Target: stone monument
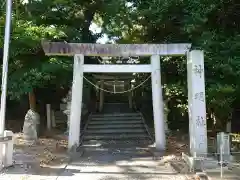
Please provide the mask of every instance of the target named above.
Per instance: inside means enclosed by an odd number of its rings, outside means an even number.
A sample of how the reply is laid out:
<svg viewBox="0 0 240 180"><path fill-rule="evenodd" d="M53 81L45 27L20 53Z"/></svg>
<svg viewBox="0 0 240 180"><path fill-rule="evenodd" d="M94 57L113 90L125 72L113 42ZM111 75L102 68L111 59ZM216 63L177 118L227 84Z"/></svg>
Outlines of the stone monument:
<svg viewBox="0 0 240 180"><path fill-rule="evenodd" d="M40 115L35 111L31 109L30 108L25 116L24 124L23 129L23 135L25 140L29 140L36 141L38 137L39 129L40 119Z"/></svg>

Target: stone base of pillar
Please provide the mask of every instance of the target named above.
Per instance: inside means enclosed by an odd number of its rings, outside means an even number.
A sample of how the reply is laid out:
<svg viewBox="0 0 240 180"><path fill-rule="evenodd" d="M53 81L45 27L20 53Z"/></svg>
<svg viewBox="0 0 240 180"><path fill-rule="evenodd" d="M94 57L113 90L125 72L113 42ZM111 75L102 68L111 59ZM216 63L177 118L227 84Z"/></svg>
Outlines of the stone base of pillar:
<svg viewBox="0 0 240 180"><path fill-rule="evenodd" d="M154 144L151 148L150 146L150 150L149 150L152 155L154 160L161 160L165 153L165 151L163 150L158 150L155 146Z"/></svg>

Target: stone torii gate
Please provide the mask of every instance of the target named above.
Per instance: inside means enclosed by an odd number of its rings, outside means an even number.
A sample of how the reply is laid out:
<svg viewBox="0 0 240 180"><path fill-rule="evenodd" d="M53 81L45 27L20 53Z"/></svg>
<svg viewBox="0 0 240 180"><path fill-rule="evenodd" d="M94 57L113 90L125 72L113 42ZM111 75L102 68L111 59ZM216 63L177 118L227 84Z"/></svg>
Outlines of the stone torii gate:
<svg viewBox="0 0 240 180"><path fill-rule="evenodd" d="M164 125L163 99L162 92L160 62L160 56L178 56L187 55L187 69L188 91L189 126L190 146L190 150L191 154L203 154L207 153L207 139L206 116L205 91L204 68L204 55L203 51L197 50L189 51L191 44L96 44L53 42L43 42L42 45L46 55L70 56L74 56L73 82L72 89L72 97L70 119L68 146L69 149L75 146L79 146L80 134L81 112L82 99L83 77L84 72L85 73L151 73L152 81L152 93L155 133L155 141L156 150L165 150L166 144ZM151 64L126 65L118 64L119 65L99 64L84 64L84 56L150 56Z"/></svg>

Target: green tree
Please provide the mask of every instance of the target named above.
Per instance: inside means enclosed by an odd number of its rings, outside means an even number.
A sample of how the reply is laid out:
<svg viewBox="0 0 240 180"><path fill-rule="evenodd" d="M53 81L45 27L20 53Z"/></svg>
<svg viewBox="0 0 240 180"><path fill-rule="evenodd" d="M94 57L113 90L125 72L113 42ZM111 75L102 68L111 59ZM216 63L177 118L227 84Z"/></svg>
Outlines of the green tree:
<svg viewBox="0 0 240 180"><path fill-rule="evenodd" d="M111 28L110 33L115 34L111 31L122 32L118 37L120 42L149 43L192 43L192 49L202 49L205 53L205 65L207 110L209 117L214 117L220 127L224 128L227 121L231 119L231 115L233 110L233 104L236 100L239 92L239 74L240 56L239 51L240 47L239 38L240 26L239 22L240 14L236 13L240 7L239 3L235 0L226 1L220 0L221 1L212 0L208 1L196 0L197 1L185 0L181 1L175 0L165 0L161 1L155 0L142 0L140 1L132 1L128 11L128 17L131 24L126 23L126 28L122 29L122 25L118 23L115 29ZM165 85L165 92L174 92L170 94L165 94L168 99L175 100L185 108L186 103L187 89L186 80L186 66L185 59L181 57L164 57L162 61L163 82ZM151 92L147 97L151 99Z"/></svg>

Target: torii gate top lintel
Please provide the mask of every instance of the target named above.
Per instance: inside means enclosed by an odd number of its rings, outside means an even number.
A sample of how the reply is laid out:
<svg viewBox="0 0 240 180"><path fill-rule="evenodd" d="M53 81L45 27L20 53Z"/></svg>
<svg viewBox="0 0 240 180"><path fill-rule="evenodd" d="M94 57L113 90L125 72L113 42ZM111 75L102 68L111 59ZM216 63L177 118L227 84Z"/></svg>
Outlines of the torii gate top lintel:
<svg viewBox="0 0 240 180"><path fill-rule="evenodd" d="M191 44L187 44L182 43L178 44L100 44L82 43L78 43L56 42L42 42L42 46L45 53L47 55L52 56L50 55L67 56L73 56L76 54L82 54L86 56L141 56L162 55L185 55L187 51L191 48Z"/></svg>

